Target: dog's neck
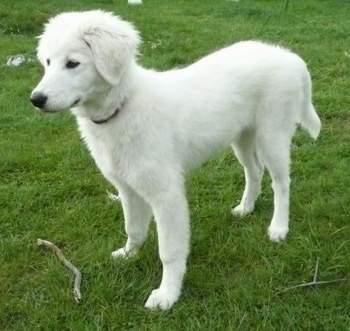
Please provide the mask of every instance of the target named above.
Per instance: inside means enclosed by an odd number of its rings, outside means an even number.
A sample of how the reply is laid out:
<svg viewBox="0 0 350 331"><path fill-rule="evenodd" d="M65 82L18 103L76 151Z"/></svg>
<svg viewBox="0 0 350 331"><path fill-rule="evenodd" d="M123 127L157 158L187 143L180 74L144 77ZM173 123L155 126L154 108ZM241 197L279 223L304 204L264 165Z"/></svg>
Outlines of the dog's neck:
<svg viewBox="0 0 350 331"><path fill-rule="evenodd" d="M122 107L126 98L121 98L120 96L116 95L113 87L110 92L106 94L104 93L99 96L93 101L79 106L71 109L71 111L77 118L87 120L91 123L95 125L99 125L108 123L118 116L122 109Z"/></svg>
<svg viewBox="0 0 350 331"><path fill-rule="evenodd" d="M77 107L71 109L72 113L79 118L83 118L88 119L91 123L95 125L99 125L108 123L114 119L118 117L131 94L133 89L132 79L132 70L126 71L117 86L108 86L105 91L100 93L91 101Z"/></svg>
<svg viewBox="0 0 350 331"><path fill-rule="evenodd" d="M91 119L92 122L99 125L100 124L104 124L108 122L118 115L121 109L122 108L116 108L116 109L112 115L104 119L97 120Z"/></svg>

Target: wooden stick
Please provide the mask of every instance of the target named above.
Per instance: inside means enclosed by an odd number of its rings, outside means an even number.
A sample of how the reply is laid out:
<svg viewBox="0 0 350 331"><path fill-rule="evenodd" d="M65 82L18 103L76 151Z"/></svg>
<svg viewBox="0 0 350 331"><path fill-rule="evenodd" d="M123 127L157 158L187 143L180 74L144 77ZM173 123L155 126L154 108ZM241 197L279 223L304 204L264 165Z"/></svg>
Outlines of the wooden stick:
<svg viewBox="0 0 350 331"><path fill-rule="evenodd" d="M293 286L290 287L278 292L277 294L283 293L294 289L306 287L321 285L335 283L341 282L345 282L350 281L350 279L348 278L342 278L344 279L339 279L327 281L321 281L305 283Z"/></svg>
<svg viewBox="0 0 350 331"><path fill-rule="evenodd" d="M75 276L74 283L74 287L73 292L74 298L78 303L81 298L81 295L80 288L82 277L81 273L71 262L67 260L60 249L55 245L51 242L46 240L38 239L37 242L38 246L43 246L50 249L51 250L56 254L59 259L69 270L73 272Z"/></svg>
<svg viewBox="0 0 350 331"><path fill-rule="evenodd" d="M319 268L319 258L318 256L316 263L315 270L314 274L313 281L311 282L300 284L286 288L276 293L276 295L295 289L299 288L315 286L320 285L335 283L341 282L345 282L350 281L350 279L348 278L338 279L327 281L317 281L317 279Z"/></svg>
<svg viewBox="0 0 350 331"><path fill-rule="evenodd" d="M318 272L319 268L319 260L320 260L318 256L316 262L314 277L313 279L313 283L316 283L317 281Z"/></svg>

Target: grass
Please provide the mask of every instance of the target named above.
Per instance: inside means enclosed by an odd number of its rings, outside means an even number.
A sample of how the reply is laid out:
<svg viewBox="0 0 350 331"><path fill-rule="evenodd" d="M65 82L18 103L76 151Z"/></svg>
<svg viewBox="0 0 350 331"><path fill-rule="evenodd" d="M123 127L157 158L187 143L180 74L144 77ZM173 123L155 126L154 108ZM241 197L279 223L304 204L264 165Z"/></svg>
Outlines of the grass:
<svg viewBox="0 0 350 331"><path fill-rule="evenodd" d="M283 0L242 0L238 2L219 0L146 0L142 7L127 6L126 0L45 1L3 0L0 4L0 61L5 65L7 56L23 53L33 60L18 68L0 67L0 86L0 211L0 330L283 330L348 330L350 326L350 282L296 290L277 295L284 288L312 280L316 259L320 258L319 281L350 277L350 175L349 171L350 157L350 60L343 53L350 50L349 18L350 6L349 0L291 0L286 13ZM48 17L64 10L82 10L100 8L114 11L137 26L143 38L140 64L160 70L186 65L214 50L243 39L260 39L287 46L302 56L308 63L314 81L314 102L324 124L319 141L313 142L305 132L299 131L293 142L292 162L291 230L286 242L277 245L268 241L266 229L272 214L272 195L269 178L265 178L263 192L252 215L238 220L230 214L230 207L238 202L243 189L243 171L229 151L213 159L188 176L187 184L192 218L192 249L181 300L169 312L147 311L143 305L150 292L160 282L161 268L157 253L155 228L151 228L149 239L139 256L129 261L112 261L108 254L125 242L121 206L106 199L106 189L112 189L102 177L79 138L73 117L67 113L42 117L35 113L28 101L30 92L40 78L43 70L34 59L36 39ZM35 246L38 237L54 241L83 272L82 301L77 305L71 295L71 277L52 254Z"/></svg>

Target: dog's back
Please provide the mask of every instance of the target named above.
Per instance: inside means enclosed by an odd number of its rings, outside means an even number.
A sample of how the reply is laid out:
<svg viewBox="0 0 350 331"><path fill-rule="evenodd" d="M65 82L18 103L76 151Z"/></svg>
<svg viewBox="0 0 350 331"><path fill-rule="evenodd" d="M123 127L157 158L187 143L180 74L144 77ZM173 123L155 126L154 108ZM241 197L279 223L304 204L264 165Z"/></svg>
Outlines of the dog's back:
<svg viewBox="0 0 350 331"><path fill-rule="evenodd" d="M147 88L150 94L155 94L160 103L167 106L159 106L160 116L166 118L171 129L164 127L164 136L171 131L174 143L180 147L174 149L180 153L179 158L183 163L184 168L196 165L211 154L219 152L224 148L235 142L245 130L250 129L257 130L261 132L279 129L293 133L297 124L302 124L315 139L320 129L320 122L313 108L311 100L311 80L305 63L300 57L283 48L254 41L247 41L238 43L213 53L185 68L157 74L156 82Z"/></svg>

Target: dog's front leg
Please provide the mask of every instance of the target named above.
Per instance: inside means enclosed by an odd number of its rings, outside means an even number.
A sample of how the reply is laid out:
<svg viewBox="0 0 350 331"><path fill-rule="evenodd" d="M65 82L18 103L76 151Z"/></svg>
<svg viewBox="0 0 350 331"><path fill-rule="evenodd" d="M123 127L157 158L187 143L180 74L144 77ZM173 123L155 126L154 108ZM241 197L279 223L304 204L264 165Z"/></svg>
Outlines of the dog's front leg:
<svg viewBox="0 0 350 331"><path fill-rule="evenodd" d="M154 290L148 299L145 306L148 308L153 308L168 309L177 301L180 296L183 278L186 270L186 261L189 250L189 215L186 197L183 189L176 190L175 186L170 186L169 192L159 194L153 199L151 203L157 227L159 247L159 252L163 267L163 271L162 280L159 288Z"/></svg>
<svg viewBox="0 0 350 331"><path fill-rule="evenodd" d="M112 252L112 258L127 258L135 255L143 244L147 236L148 229L150 220L152 216L152 212L150 206L133 190L125 184L122 185L118 184L119 195L122 203L125 223L125 230L128 237L124 247Z"/></svg>

